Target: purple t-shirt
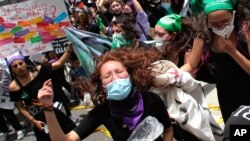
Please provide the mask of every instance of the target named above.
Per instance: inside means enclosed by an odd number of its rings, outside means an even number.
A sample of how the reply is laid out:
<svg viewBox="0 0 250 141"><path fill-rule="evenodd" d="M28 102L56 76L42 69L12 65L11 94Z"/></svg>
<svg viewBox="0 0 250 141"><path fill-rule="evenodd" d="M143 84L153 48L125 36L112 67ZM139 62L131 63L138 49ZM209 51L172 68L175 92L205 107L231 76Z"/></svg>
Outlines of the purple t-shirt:
<svg viewBox="0 0 250 141"><path fill-rule="evenodd" d="M140 34L139 35L139 41L147 41L146 35L145 37L143 30L142 32L143 29L147 35L149 28L149 26L148 17L146 13L143 11L139 13L137 13L136 20L137 23L135 29L136 27L137 32L138 30ZM141 25L142 29L140 28L139 24Z"/></svg>

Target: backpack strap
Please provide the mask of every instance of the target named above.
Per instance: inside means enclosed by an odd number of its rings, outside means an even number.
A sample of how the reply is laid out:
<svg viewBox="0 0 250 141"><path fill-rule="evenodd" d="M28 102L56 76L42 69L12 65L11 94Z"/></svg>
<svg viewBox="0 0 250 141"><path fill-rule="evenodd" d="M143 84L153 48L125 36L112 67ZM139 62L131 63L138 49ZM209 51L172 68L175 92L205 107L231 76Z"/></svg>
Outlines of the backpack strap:
<svg viewBox="0 0 250 141"><path fill-rule="evenodd" d="M152 40L146 33L142 26L138 21L137 24L138 24L140 28L147 40Z"/></svg>

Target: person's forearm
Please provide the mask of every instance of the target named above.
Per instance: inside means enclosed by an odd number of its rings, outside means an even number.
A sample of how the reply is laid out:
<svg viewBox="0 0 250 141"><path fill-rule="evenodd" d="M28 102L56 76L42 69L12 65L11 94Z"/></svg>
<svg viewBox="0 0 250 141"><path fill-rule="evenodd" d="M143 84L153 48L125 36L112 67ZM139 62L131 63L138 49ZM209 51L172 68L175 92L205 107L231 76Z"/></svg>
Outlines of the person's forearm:
<svg viewBox="0 0 250 141"><path fill-rule="evenodd" d="M204 43L203 39L197 38L195 38L193 44L192 50L190 56L190 57L187 61L187 63L183 65L180 69L184 71L186 71L190 73L192 73L198 66L202 55Z"/></svg>
<svg viewBox="0 0 250 141"><path fill-rule="evenodd" d="M143 10L140 4L137 0L132 0L133 4L135 7L137 13L141 13Z"/></svg>
<svg viewBox="0 0 250 141"><path fill-rule="evenodd" d="M173 127L170 127L164 131L163 140L166 141L172 141L173 139L173 133L174 135Z"/></svg>
<svg viewBox="0 0 250 141"><path fill-rule="evenodd" d="M103 6L104 0L100 0L98 1L100 2L96 3L98 10L102 12L103 13L107 11L107 9Z"/></svg>
<svg viewBox="0 0 250 141"><path fill-rule="evenodd" d="M59 59L60 60L55 61L57 62L52 63L52 66L53 70L57 69L63 66L66 62L71 54L72 52L73 54L73 49L71 50L72 49L67 49L64 53Z"/></svg>
<svg viewBox="0 0 250 141"><path fill-rule="evenodd" d="M249 60L244 56L237 50L234 51L229 53L229 55L243 68L249 75L250 73L250 60Z"/></svg>
<svg viewBox="0 0 250 141"><path fill-rule="evenodd" d="M20 115L22 115L29 121L34 125L35 125L36 119L26 110L22 110L24 109L18 111L22 114Z"/></svg>
<svg viewBox="0 0 250 141"><path fill-rule="evenodd" d="M52 141L66 141L66 137L64 133L61 128L61 127L58 122L56 117L54 111L45 111L44 114L45 112L45 116L49 131L49 134Z"/></svg>
<svg viewBox="0 0 250 141"><path fill-rule="evenodd" d="M248 54L250 57L250 41L247 41L248 49Z"/></svg>
<svg viewBox="0 0 250 141"><path fill-rule="evenodd" d="M24 106L22 101L18 101L17 103L16 101L16 106L18 110L21 114L23 116L34 125L35 125L36 120L35 119L28 111Z"/></svg>
<svg viewBox="0 0 250 141"><path fill-rule="evenodd" d="M180 67L180 69L187 72L192 73L192 71L195 69L188 63L184 64L184 65Z"/></svg>

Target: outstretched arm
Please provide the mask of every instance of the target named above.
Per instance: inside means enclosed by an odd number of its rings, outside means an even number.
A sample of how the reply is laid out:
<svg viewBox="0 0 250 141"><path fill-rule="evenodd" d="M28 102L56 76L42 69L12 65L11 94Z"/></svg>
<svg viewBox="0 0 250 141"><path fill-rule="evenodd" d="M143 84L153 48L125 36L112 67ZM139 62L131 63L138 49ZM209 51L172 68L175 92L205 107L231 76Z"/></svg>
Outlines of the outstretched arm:
<svg viewBox="0 0 250 141"><path fill-rule="evenodd" d="M55 61L57 62L52 63L52 69L54 70L62 67L68 59L70 55L73 51L73 47L72 43L70 43L68 48L67 51L65 51L63 55L58 59L60 60Z"/></svg>
<svg viewBox="0 0 250 141"><path fill-rule="evenodd" d="M78 135L73 131L72 131L65 135L59 124L55 114L53 110L53 99L54 95L53 93L51 80L47 80L44 84L42 88L40 89L38 93L38 97L39 101L44 108L44 111L49 131L49 134L52 141L80 141L80 139Z"/></svg>

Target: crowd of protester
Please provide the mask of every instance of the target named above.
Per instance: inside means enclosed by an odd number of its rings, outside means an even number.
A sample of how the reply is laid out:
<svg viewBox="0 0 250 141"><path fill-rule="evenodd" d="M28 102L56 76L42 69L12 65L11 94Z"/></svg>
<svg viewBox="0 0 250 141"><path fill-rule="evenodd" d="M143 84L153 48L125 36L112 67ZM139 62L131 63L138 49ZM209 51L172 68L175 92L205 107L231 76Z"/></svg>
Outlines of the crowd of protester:
<svg viewBox="0 0 250 141"><path fill-rule="evenodd" d="M62 141L66 140L77 141L82 140L92 133L102 124L107 128L111 135L113 140L122 141L134 138L139 140L152 132L158 136L146 138L146 140L161 140L168 141L177 140L194 141L198 140L211 141L216 140L214 135L222 136L225 141L230 140L230 125L237 124L250 124L249 118L245 118L243 112L248 113L250 102L247 95L250 91L248 84L250 80L250 37L249 30L250 2L246 0L121 0L64 0L71 24L77 29L107 36L112 40L112 48L96 58L96 67L91 77L86 76L82 65L73 50L74 46L70 43L67 50L62 55L56 55L53 51L44 53L44 60L35 64L30 62L19 52L6 57L7 67L4 68L10 72L12 80L7 88L11 102L14 102L21 115L33 125L35 136L38 141L58 140ZM219 104L226 129L222 129L215 121L208 108L200 81L216 84ZM18 139L23 138L25 130L19 122L13 112L13 103L11 108L0 108L1 120L0 137L5 141L8 128L5 122L5 117L10 120L18 135ZM71 99L93 108L76 127L76 120L72 115L70 109ZM156 124L150 123L147 117L154 117L159 122ZM66 66L69 72L70 79L65 79ZM147 41L154 40L154 44L147 45ZM65 113L59 108L61 103L64 108ZM136 129L142 125L148 129ZM163 131L156 133L160 127ZM69 97L64 93L68 91Z"/></svg>

